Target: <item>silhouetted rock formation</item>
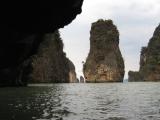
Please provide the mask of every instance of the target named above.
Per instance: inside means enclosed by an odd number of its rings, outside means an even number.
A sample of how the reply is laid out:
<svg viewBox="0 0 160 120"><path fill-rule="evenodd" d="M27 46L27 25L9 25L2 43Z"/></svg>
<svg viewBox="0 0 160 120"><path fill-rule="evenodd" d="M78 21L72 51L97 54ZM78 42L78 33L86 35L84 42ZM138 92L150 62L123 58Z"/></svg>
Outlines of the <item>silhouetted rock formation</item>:
<svg viewBox="0 0 160 120"><path fill-rule="evenodd" d="M80 83L84 83L85 81L83 76L80 76Z"/></svg>
<svg viewBox="0 0 160 120"><path fill-rule="evenodd" d="M160 81L160 24L156 29L154 33L152 38L150 40L148 44L148 47L142 47L140 59L140 66L139 73L138 73L140 78L137 78L137 75L135 80L134 78L134 81L137 81L137 79L141 79L141 81ZM131 79L136 77L133 75L129 75L129 81L133 81L133 79Z"/></svg>
<svg viewBox="0 0 160 120"><path fill-rule="evenodd" d="M0 5L4 6L0 8L1 17L1 30L6 30L6 32L11 32L17 35L19 33L28 33L32 34L39 33L48 33L53 32L59 28L61 28L68 24L75 18L77 14L81 13L81 8L83 0L66 0L68 1L60 0L56 0L52 1L48 1L44 2L30 1L27 2L17 1L4 2Z"/></svg>
<svg viewBox="0 0 160 120"><path fill-rule="evenodd" d="M1 5L3 6L0 11L1 15L1 21L0 26L1 24L0 30L1 28L0 36L1 34L0 55L0 85L18 85L18 86L27 84L27 79L25 74L31 73L30 72L29 66L28 68L31 59L29 59L30 57L34 55L39 47L39 45L43 39L44 34L48 33L52 33L59 28L61 28L68 24L75 18L77 14L81 13L81 8L83 0L66 0L68 1L60 0L55 0L53 1L41 2L39 1L38 3L33 1L31 2L19 2L13 1L7 2L3 2Z"/></svg>
<svg viewBox="0 0 160 120"><path fill-rule="evenodd" d="M76 82L74 83L79 83L80 82L79 78L76 78Z"/></svg>
<svg viewBox="0 0 160 120"><path fill-rule="evenodd" d="M63 51L63 44L58 31L57 31L54 33L45 34L42 38L43 40L40 45L37 52L34 56L31 57L30 68L30 74L28 71L28 76L27 74L23 74L27 76L29 77L25 77L29 80L30 83L63 83L76 82L76 76L74 64L67 58L66 59L66 55ZM28 67L29 69L29 66Z"/></svg>
<svg viewBox="0 0 160 120"><path fill-rule="evenodd" d="M90 41L90 51L85 63L83 67L83 71L86 82L121 82L123 81L124 73L124 63L119 47L119 33L115 25L114 26L112 20L98 20L97 22L93 23L91 29L90 34L91 32Z"/></svg>

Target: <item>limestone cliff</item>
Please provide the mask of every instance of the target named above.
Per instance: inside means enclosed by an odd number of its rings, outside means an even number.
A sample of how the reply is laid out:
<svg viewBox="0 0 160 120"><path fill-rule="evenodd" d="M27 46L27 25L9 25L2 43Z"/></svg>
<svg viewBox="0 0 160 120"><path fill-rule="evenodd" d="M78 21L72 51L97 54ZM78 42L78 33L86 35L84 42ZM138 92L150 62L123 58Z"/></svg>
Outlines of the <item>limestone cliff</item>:
<svg viewBox="0 0 160 120"><path fill-rule="evenodd" d="M153 35L153 36L150 40L148 44L148 47L146 48L145 55L143 59L145 60L144 64L140 64L141 68L140 66L140 74L142 75L143 79L143 81L160 81L160 24L156 29Z"/></svg>
<svg viewBox="0 0 160 120"><path fill-rule="evenodd" d="M128 80L129 82L133 82L137 81L138 82L142 81L142 78L139 72L135 71L129 71L128 73L129 79Z"/></svg>
<svg viewBox="0 0 160 120"><path fill-rule="evenodd" d="M140 59L140 66L139 73L141 81L160 81L160 24L156 29L154 33L152 38L150 40L147 47L142 47ZM134 77L135 76L129 75L129 82L130 80L130 79ZM137 81L137 79L133 80L136 81Z"/></svg>
<svg viewBox="0 0 160 120"><path fill-rule="evenodd" d="M31 57L30 68L31 69L29 73L28 71L28 75L23 73L25 76L29 76L26 78L28 79L30 83L63 83L76 82L76 76L74 64L68 59L63 51L63 44L58 31L57 31L54 33L45 34L42 38L43 39L38 49L37 53L33 56Z"/></svg>
<svg viewBox="0 0 160 120"><path fill-rule="evenodd" d="M75 67L73 63L71 63L73 62L68 59L69 71L69 82L72 83L77 83L78 81L77 80L77 76L75 71Z"/></svg>
<svg viewBox="0 0 160 120"><path fill-rule="evenodd" d="M98 21L92 24L90 34L91 34L90 39L90 51L87 58L85 63L83 67L83 71L86 82L121 82L123 81L124 73L124 63L119 47L119 33L116 26L113 24L112 20L98 20Z"/></svg>
<svg viewBox="0 0 160 120"><path fill-rule="evenodd" d="M52 33L59 28L61 28L70 23L77 15L77 14L81 13L81 8L83 0L71 0L67 1L61 0L56 0L52 1L45 1L47 2L33 1L24 2L16 1L4 2L0 5L4 6L0 8L1 17L0 28L1 32L0 33L1 38L0 41L1 42L0 47L0 86L14 86L27 85L28 78L25 74L31 73L30 72L30 66L29 64L31 61L30 57L36 54L37 50L38 50L39 46L43 40L43 36L48 33ZM24 73L23 75L21 74Z"/></svg>

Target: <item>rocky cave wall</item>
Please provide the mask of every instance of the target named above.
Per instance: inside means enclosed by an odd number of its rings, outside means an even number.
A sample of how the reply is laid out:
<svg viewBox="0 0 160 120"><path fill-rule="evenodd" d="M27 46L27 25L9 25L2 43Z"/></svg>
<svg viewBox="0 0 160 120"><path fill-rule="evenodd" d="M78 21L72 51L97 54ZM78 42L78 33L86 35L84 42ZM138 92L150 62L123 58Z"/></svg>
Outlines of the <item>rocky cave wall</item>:
<svg viewBox="0 0 160 120"><path fill-rule="evenodd" d="M68 1L60 0L55 0L53 1L41 2L39 1L38 3L33 1L32 2L28 1L26 2L22 1L16 2L17 1L4 2L0 5L4 6L0 8L1 17L1 21L0 26L1 24L0 33L1 37L0 52L0 86L14 86L27 85L28 80L28 76L25 75L29 73L30 73L30 65L29 64L31 59L29 58L31 57L35 54L36 54L38 48L43 39L44 34L52 33L59 28L61 28L70 23L76 16L76 15L81 13L81 8L83 1L84 0L66 0Z"/></svg>

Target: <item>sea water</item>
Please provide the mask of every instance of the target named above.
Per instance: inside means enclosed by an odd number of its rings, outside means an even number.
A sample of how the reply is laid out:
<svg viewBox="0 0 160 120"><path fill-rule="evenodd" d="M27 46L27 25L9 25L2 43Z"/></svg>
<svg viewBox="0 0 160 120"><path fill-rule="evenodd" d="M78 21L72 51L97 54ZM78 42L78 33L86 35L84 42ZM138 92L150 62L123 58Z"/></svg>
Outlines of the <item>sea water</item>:
<svg viewBox="0 0 160 120"><path fill-rule="evenodd" d="M139 82L135 83L133 82L131 83L98 83L94 84L90 83L81 84L77 83L69 84L42 84L30 85L27 87L22 87L16 88L12 87L4 88L0 88L0 120L160 120L160 83L148 82Z"/></svg>

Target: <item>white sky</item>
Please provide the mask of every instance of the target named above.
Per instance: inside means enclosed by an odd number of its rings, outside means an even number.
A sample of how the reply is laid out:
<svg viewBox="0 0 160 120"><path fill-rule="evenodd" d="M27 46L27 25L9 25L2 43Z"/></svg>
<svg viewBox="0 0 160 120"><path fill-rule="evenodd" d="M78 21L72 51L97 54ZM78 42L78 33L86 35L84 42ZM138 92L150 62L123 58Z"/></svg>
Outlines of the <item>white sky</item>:
<svg viewBox="0 0 160 120"><path fill-rule="evenodd" d="M140 51L142 46L146 46L154 31L160 22L160 0L84 0L84 1L82 9L82 13L79 15L77 17L73 22L64 28L60 30L62 39L63 39L64 45L64 51L67 53L67 57L74 63L76 68L77 76L83 75L82 70L82 61L85 61L89 51L90 46L90 42L89 40L90 34L91 24L99 19L112 19L114 23L117 27L120 33L120 47L123 57L125 61L125 67L126 73L125 78L129 77L128 76L128 71L130 70L134 70L134 71L139 69L139 65Z"/></svg>

